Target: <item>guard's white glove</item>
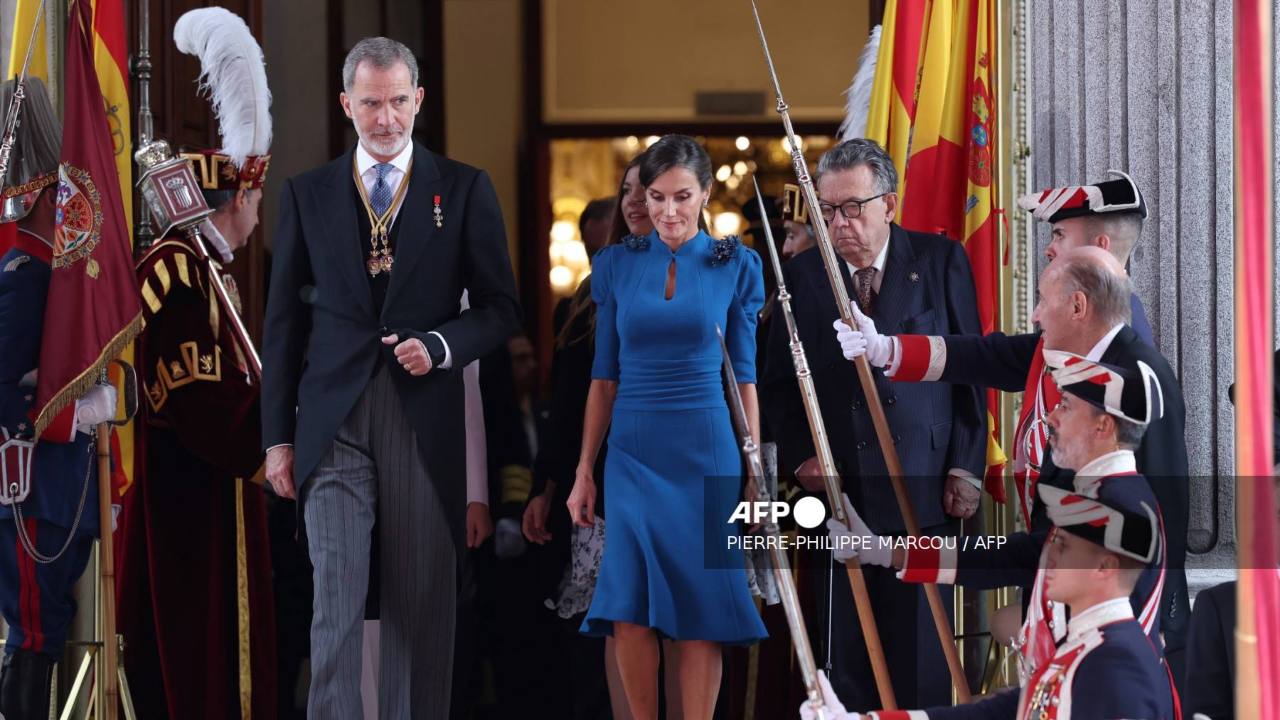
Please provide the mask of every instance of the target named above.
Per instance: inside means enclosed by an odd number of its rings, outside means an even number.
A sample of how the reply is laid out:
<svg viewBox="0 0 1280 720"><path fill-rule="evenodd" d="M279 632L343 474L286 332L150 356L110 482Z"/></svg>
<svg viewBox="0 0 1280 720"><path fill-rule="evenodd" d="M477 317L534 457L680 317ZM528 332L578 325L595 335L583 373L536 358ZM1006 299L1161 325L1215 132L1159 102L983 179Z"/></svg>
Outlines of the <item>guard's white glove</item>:
<svg viewBox="0 0 1280 720"><path fill-rule="evenodd" d="M76 402L75 421L78 431L87 434L92 434L98 424L112 420L115 416L117 394L115 388L109 385L95 385L81 399Z"/></svg>
<svg viewBox="0 0 1280 720"><path fill-rule="evenodd" d="M856 712L852 713L847 711L834 692L824 672L819 669L818 674L818 682L822 697L822 704L823 717L829 720L860 720L863 716ZM807 699L800 707L800 720L815 720L819 718L818 709L811 706Z"/></svg>
<svg viewBox="0 0 1280 720"><path fill-rule="evenodd" d="M850 305L854 321L858 326L856 330L850 327L841 319L837 319L833 324L844 357L851 361L865 354L869 363L876 367L885 367L889 362L893 341L892 337L882 335L877 331L874 321L862 313L856 302L851 300Z"/></svg>
<svg viewBox="0 0 1280 720"><path fill-rule="evenodd" d="M527 544L521 530L521 521L516 518L507 517L501 519L496 523L494 538L494 550L497 557L503 559L512 559L520 556L525 552Z"/></svg>
<svg viewBox="0 0 1280 720"><path fill-rule="evenodd" d="M888 541L873 533L852 507L847 495L842 493L842 503L849 522L848 527L833 517L826 522L833 555L836 560L843 563L854 557L858 558L863 565L873 565L887 568L892 566L892 548Z"/></svg>

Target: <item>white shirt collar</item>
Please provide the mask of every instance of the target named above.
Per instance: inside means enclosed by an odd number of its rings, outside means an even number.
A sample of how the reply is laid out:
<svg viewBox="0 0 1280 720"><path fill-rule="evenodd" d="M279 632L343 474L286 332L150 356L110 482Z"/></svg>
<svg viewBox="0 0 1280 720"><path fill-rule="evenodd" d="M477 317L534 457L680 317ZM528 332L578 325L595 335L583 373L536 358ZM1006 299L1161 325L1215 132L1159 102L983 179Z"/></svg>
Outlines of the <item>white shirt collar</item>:
<svg viewBox="0 0 1280 720"><path fill-rule="evenodd" d="M1116 622L1134 618L1132 607L1128 597L1120 597L1099 603L1078 614L1071 617L1068 624L1068 636L1066 642L1071 643L1102 626Z"/></svg>
<svg viewBox="0 0 1280 720"><path fill-rule="evenodd" d="M362 177L373 168L378 162L364 147L362 143L358 143L356 151L356 163L358 172ZM414 143L410 141L390 162L401 174L406 172L413 154Z"/></svg>
<svg viewBox="0 0 1280 720"><path fill-rule="evenodd" d="M1095 362L1099 362L1111 343L1119 332L1123 329L1125 323L1118 323L1109 330L1094 346L1086 355L1086 359Z"/></svg>
<svg viewBox="0 0 1280 720"><path fill-rule="evenodd" d="M1136 473L1136 459L1134 454L1131 450L1121 449L1104 454L1094 459L1076 471L1073 482L1075 492L1096 499L1098 487L1102 478L1125 473Z"/></svg>
<svg viewBox="0 0 1280 720"><path fill-rule="evenodd" d="M884 273L884 268L887 258L887 253L889 245L892 240L892 233L890 233L879 254L870 266L875 268L877 272L873 275L872 287L875 292L879 293ZM845 261L850 273L856 283L856 275L857 271L865 268L858 268L852 263Z"/></svg>

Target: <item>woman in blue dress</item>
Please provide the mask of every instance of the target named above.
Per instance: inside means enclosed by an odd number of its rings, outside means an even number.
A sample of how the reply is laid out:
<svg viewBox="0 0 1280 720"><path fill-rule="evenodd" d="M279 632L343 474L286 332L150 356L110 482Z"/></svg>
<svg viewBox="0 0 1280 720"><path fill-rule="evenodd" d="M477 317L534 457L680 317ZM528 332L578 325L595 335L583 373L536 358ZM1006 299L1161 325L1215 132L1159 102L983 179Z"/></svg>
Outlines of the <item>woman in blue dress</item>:
<svg viewBox="0 0 1280 720"><path fill-rule="evenodd" d="M728 548L728 536L738 530L728 520L741 496L742 464L724 393L717 327L723 329L753 435L759 436L754 362L756 318L764 300L760 257L733 238L716 241L698 227L712 184L712 164L704 149L688 136L667 135L648 149L639 170L654 231L643 237L631 236L601 251L593 261L592 296L597 305L596 350L584 422L582 452L568 506L575 523L590 526L595 493L593 465L607 428L610 443L604 470L610 488L605 500L609 525L596 589L582 629L589 635L613 635L628 705L637 720L656 718L659 638L675 642L683 718L695 720L711 719L721 678L721 644L753 644L767 635L750 594L741 553Z"/></svg>

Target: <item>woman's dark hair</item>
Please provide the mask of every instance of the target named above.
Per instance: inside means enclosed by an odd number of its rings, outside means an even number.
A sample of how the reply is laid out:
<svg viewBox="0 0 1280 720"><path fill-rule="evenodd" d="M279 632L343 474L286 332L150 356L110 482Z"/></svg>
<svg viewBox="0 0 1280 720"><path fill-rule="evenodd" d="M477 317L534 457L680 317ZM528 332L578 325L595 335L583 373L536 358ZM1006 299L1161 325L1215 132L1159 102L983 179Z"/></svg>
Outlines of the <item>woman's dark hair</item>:
<svg viewBox="0 0 1280 720"><path fill-rule="evenodd" d="M640 164L640 183L647 187L662 174L676 167L682 167L690 171L697 179L701 188L705 190L711 186L713 175L711 159L704 148L691 137L677 134L670 134L664 136L646 150Z"/></svg>
<svg viewBox="0 0 1280 720"><path fill-rule="evenodd" d="M624 187L627 174L634 168L639 167L646 153L641 152L623 168L615 197L615 202L605 246L612 245L621 241L630 231L625 219L624 194Z"/></svg>
<svg viewBox="0 0 1280 720"><path fill-rule="evenodd" d="M589 276L582 281L572 297L566 319L556 338L555 344L556 348L561 348L569 344L593 337L595 328L594 304L591 297L591 278ZM629 232L625 219L623 204L624 191L623 187L627 175L631 169L640 165L646 153L642 152L633 159L623 168L614 200L610 227L605 243L605 247L621 241ZM583 316L588 315L586 328L575 328Z"/></svg>

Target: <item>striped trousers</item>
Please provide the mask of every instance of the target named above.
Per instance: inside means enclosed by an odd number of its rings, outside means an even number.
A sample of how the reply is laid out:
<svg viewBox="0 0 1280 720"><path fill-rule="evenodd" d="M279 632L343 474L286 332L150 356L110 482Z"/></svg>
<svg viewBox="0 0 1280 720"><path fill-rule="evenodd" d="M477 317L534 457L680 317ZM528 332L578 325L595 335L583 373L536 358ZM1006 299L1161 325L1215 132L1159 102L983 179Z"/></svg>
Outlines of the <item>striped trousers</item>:
<svg viewBox="0 0 1280 720"><path fill-rule="evenodd" d="M303 510L309 551L314 568L314 612L311 633L311 677L308 718L349 720L362 717L360 690L363 623L369 576L371 534L376 516L380 543L379 590L381 620L379 710L380 720L444 720L449 714L456 605L456 554L442 507L422 461L416 437L408 422L388 368L382 366L370 380L356 406L337 432L332 449L303 486Z"/></svg>

